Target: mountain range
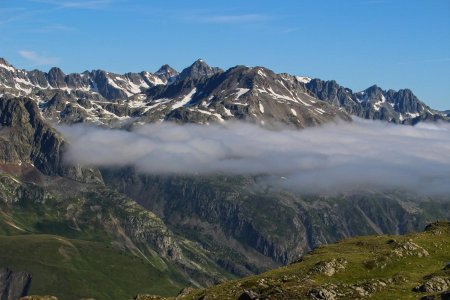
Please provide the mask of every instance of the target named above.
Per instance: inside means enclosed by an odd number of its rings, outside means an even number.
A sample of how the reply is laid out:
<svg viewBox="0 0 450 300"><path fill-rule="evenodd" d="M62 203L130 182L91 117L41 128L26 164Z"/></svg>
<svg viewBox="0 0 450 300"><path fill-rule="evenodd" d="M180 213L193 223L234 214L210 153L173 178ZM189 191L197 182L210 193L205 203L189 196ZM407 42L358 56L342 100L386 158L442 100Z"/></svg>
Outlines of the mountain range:
<svg viewBox="0 0 450 300"><path fill-rule="evenodd" d="M0 58L0 95L11 97L27 97L36 101L44 117L53 122L73 124L82 122L115 127L162 121L191 122L201 124L231 120L242 120L270 125L277 123L303 128L339 119L350 120L351 115L369 119L383 120L394 123L413 124L426 120L449 120L448 113L435 110L429 107L417 98L409 89L384 91L376 85L363 91L355 93L335 82L290 75L285 73L277 74L270 70L262 67L237 66L224 71L216 67L209 67L201 58L179 73L168 65L164 65L154 73L145 71L138 73L128 73L121 75L101 70L86 71L80 74L64 74L60 68L51 68L47 73L37 70L29 71L16 69L5 60Z"/></svg>
<svg viewBox="0 0 450 300"><path fill-rule="evenodd" d="M166 64L156 72L128 73L121 75L99 70L67 75L55 67L48 72L19 70L0 58L0 246L0 266L5 268L0 275L0 299L16 299L27 294L51 294L66 300L93 297L97 299L128 299L139 293L159 294L165 296L176 295L183 286L205 287L238 277L251 275L296 262L312 249L349 237L373 234L402 234L420 230L435 219L450 220L450 201L445 197L430 197L403 190L380 191L374 190L349 191L333 195L314 194L306 195L288 190L260 188L258 176L216 175L148 175L139 173L132 167L96 168L62 163L68 144L64 136L54 128L54 124L69 124L86 123L97 126L128 130L146 123L165 122L208 124L239 120L270 126L282 125L299 129L338 121L351 122L353 116L407 125L425 121L450 121L448 113L434 110L419 100L410 90L384 91L376 86L356 93L331 81L275 73L263 67L237 66L225 71L208 65L200 59L179 73Z"/></svg>

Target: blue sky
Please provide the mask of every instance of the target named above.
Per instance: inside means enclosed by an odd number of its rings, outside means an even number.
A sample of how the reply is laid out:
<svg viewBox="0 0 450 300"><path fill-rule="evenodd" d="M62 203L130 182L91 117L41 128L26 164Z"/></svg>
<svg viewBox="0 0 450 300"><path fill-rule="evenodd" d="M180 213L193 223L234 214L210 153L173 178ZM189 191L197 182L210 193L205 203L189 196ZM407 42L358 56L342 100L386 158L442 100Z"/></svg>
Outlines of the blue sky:
<svg viewBox="0 0 450 300"><path fill-rule="evenodd" d="M450 0L282 0L274 1L252 0L240 1L132 0L0 0L0 55L19 68L47 70L56 64L67 73L99 68L120 73L145 70L155 71L166 62L180 71L200 57L211 65L226 69L235 65L264 66L279 72L336 80L340 84L359 91L375 83L385 89L411 88L420 99L437 109L450 109Z"/></svg>

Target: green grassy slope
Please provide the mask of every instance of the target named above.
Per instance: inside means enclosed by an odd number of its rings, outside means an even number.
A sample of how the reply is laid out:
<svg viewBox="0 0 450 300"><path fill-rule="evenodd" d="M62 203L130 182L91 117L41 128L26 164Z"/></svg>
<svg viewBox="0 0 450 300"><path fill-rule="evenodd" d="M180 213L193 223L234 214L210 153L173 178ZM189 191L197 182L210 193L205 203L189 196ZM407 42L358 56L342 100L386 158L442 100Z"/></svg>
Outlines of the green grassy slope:
<svg viewBox="0 0 450 300"><path fill-rule="evenodd" d="M52 294L61 299L78 299L84 297L92 297L96 299L129 299L139 291L144 291L168 296L174 294L186 283L182 280L176 281L169 280L177 277L169 270L161 271L142 258L135 256L114 248L106 243L69 239L60 236L52 235L27 234L14 236L0 236L0 265L7 266L16 271L24 270L32 274L33 278L29 294Z"/></svg>

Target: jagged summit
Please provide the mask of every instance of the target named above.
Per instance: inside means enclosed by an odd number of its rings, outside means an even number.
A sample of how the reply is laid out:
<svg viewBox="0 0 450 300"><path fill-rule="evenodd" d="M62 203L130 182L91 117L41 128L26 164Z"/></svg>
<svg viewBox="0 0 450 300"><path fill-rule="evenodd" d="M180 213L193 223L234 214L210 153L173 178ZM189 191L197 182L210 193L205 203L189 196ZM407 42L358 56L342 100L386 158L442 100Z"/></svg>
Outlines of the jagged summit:
<svg viewBox="0 0 450 300"><path fill-rule="evenodd" d="M217 67L210 67L206 62L201 59L197 59L192 65L185 69L180 73L179 80L183 80L187 78L198 79L202 77L210 77L218 73L224 72L223 71L223 70Z"/></svg>
<svg viewBox="0 0 450 300"><path fill-rule="evenodd" d="M375 93L382 92L382 89L377 85L375 84L371 86L364 90L363 92L368 93Z"/></svg>
<svg viewBox="0 0 450 300"><path fill-rule="evenodd" d="M385 91L376 84L360 92L355 93L350 89L341 86L333 80L329 81L325 81L318 79L314 79L305 85L309 92L314 96L323 101L330 103L334 106L339 107L351 114L362 118L371 119L382 120L395 123L408 124L415 124L419 122L427 120L432 121L440 120L449 121L448 117L445 113L434 110L421 101L408 89L402 89L398 91L392 90Z"/></svg>
<svg viewBox="0 0 450 300"><path fill-rule="evenodd" d="M173 68L169 65L168 64L164 64L154 73L158 75L168 74L172 76L178 74L178 72Z"/></svg>
<svg viewBox="0 0 450 300"><path fill-rule="evenodd" d="M4 58L0 57L0 65L9 66L11 66Z"/></svg>
<svg viewBox="0 0 450 300"><path fill-rule="evenodd" d="M15 71L14 67L11 65L9 63L6 59L0 57L0 75L3 72L10 72Z"/></svg>
<svg viewBox="0 0 450 300"><path fill-rule="evenodd" d="M167 64L163 64L155 73L155 74L163 79L167 82L170 83L174 81L179 74L178 71L177 71L169 65Z"/></svg>

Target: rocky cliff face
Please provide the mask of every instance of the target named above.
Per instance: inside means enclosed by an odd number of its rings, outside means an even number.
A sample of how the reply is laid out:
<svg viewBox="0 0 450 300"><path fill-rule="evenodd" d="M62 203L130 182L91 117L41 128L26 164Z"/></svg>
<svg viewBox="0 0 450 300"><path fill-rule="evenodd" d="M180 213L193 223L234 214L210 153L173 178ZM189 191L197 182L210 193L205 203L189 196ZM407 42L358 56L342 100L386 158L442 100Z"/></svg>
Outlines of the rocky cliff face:
<svg viewBox="0 0 450 300"><path fill-rule="evenodd" d="M254 178L236 177L160 177L135 175L132 170L112 171L103 171L106 184L116 187L162 218L173 230L199 242L205 248L215 252L216 261L232 272L241 275L260 271L274 265L286 264L298 259L306 252L320 245L327 244L346 237L379 233L398 234L418 230L428 222L436 218L449 219L449 203L435 199L432 203L441 207L428 206L425 200L403 192L377 193L367 191L355 192L351 194L330 197L317 195L313 196L296 195L285 191L271 191L260 186Z"/></svg>
<svg viewBox="0 0 450 300"><path fill-rule="evenodd" d="M23 272L14 272L8 268L2 268L0 271L0 300L15 300L23 296L27 295L28 290L30 286L32 278L30 273Z"/></svg>
<svg viewBox="0 0 450 300"><path fill-rule="evenodd" d="M93 169L82 168L78 166L65 166L62 162L62 157L65 144L61 135L54 130L49 124L42 120L40 113L34 101L27 99L10 99L0 98L0 139L2 142L0 145L0 163L7 164L28 164L36 167L38 170L47 175L59 175L69 177L80 181L91 182L101 182L101 177L97 170Z"/></svg>
<svg viewBox="0 0 450 300"><path fill-rule="evenodd" d="M182 71L177 78L177 80L183 80L187 79L187 78L196 80L202 78L206 77L210 77L216 74L221 73L224 71L219 68L215 67L211 67L204 62L204 61L200 59L196 61L192 64L192 65Z"/></svg>

